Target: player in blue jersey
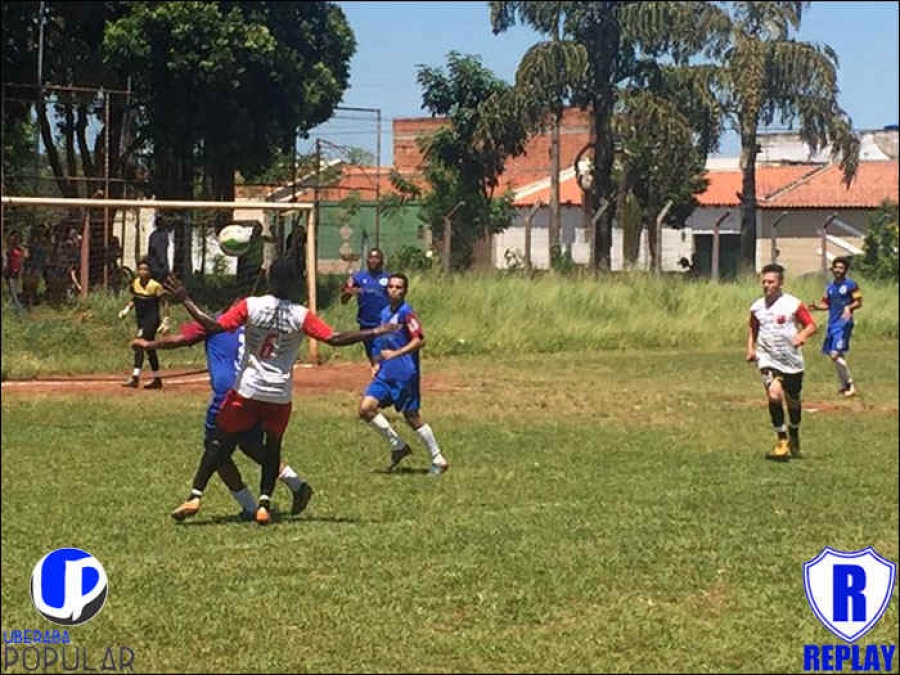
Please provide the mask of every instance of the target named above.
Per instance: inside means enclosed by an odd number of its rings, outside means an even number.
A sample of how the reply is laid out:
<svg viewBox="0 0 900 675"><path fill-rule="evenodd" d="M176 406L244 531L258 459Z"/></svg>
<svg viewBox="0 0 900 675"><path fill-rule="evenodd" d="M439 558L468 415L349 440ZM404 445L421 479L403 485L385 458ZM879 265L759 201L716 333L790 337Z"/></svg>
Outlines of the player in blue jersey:
<svg viewBox="0 0 900 675"><path fill-rule="evenodd" d="M133 341L132 346L148 349L172 349L191 346L204 340L211 389L213 393L208 406L205 421L205 443L216 429L216 417L227 394L232 388L243 357L244 345L244 330L243 325L233 332L224 332L208 335L203 327L197 322L190 322L181 326L178 334L150 341L140 339ZM249 520L254 519L257 508L256 501L244 482L237 467L230 456L218 471L220 477L229 489L235 500L242 506L242 518ZM313 489L308 483L302 480L290 466L282 463L279 469L279 478L291 489L293 496L291 513L296 515L304 510L312 497ZM263 441L263 429L258 423L254 428L240 434L238 444L242 451L257 463L261 464ZM183 513L177 509L171 515L178 521L194 513Z"/></svg>
<svg viewBox="0 0 900 675"><path fill-rule="evenodd" d="M431 453L431 474L443 474L450 466L443 455L430 426L422 421L420 414L420 375L419 350L425 345L425 337L420 323L413 309L405 300L408 288L408 278L402 274L390 274L386 286L389 303L382 311L375 325L398 324L400 328L376 338L373 345L376 356L375 373L362 398L359 410L359 417L374 427L390 443L391 459L388 471L392 471L412 450L398 434L379 409L393 404Z"/></svg>
<svg viewBox="0 0 900 675"><path fill-rule="evenodd" d="M858 284L847 276L850 266L850 260L845 257L838 257L833 260L831 269L834 279L826 288L823 296L820 301L811 303L810 307L815 310L828 310L828 322L826 335L822 348L823 354L829 356L833 362L840 387L839 394L849 398L856 395L857 390L846 360L846 354L849 350L850 340L854 325L853 313L862 306L862 294Z"/></svg>
<svg viewBox="0 0 900 675"><path fill-rule="evenodd" d="M380 319L382 311L388 304L388 298L386 290L389 274L384 271L384 257L382 251L377 248L371 248L367 255L367 269L358 271L348 278L344 284L341 295L341 303L346 304L350 298L355 296L358 304L357 321L361 329L374 328L380 325ZM365 351L373 370L377 362L377 354L374 350L374 339L369 339L364 342Z"/></svg>

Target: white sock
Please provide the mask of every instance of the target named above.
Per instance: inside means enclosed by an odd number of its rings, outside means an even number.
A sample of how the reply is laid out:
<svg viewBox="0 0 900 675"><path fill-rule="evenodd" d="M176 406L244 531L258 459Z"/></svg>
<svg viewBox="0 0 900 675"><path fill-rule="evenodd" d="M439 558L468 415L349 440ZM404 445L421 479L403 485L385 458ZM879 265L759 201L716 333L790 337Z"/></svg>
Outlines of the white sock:
<svg viewBox="0 0 900 675"><path fill-rule="evenodd" d="M158 379L159 377L159 372L157 371L152 371L152 376L154 379Z"/></svg>
<svg viewBox="0 0 900 675"><path fill-rule="evenodd" d="M134 368L133 370L132 377L134 377L136 378L140 376L141 370L140 368Z"/></svg>
<svg viewBox="0 0 900 675"><path fill-rule="evenodd" d="M256 501L246 485L239 491L230 491L233 497L245 512L255 512L257 508Z"/></svg>
<svg viewBox="0 0 900 675"><path fill-rule="evenodd" d="M282 471L279 475L279 479L288 486L292 492L297 492L302 485L303 481L289 465L285 465Z"/></svg>
<svg viewBox="0 0 900 675"><path fill-rule="evenodd" d="M388 441L392 450L399 450L406 444L393 428L388 420L382 413L378 413L369 423Z"/></svg>
<svg viewBox="0 0 900 675"><path fill-rule="evenodd" d="M428 449L430 451L433 462L437 460L442 459L440 447L439 447L433 432L429 424L424 424L416 430L417 434Z"/></svg>

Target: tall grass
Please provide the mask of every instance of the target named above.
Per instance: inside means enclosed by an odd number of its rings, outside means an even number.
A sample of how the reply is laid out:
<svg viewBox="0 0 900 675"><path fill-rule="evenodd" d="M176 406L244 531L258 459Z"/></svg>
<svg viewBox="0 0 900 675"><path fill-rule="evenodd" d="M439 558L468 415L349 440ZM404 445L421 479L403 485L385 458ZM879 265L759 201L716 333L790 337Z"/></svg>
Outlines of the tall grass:
<svg viewBox="0 0 900 675"><path fill-rule="evenodd" d="M744 341L749 304L762 294L756 278L720 284L635 273L600 277L547 274L530 279L519 275L495 273L471 273L447 277L436 274L411 275L409 298L426 328L428 357L461 354L491 354L498 357L569 351L740 347ZM63 309L40 307L20 316L4 306L2 325L3 377L16 378L65 373L129 371L131 359L127 343L135 331L133 315L120 322L115 315L126 300L99 293L79 305ZM898 285L861 280L865 305L857 315L856 340L896 340L898 336ZM355 326L355 303L341 305L337 299L338 278L324 278L320 286L320 313L337 327L344 330ZM786 290L807 302L821 297L824 285L820 277L787 278ZM163 353L163 368L204 367L204 352L197 348ZM320 353L325 360L360 359L360 349L333 350L324 346ZM173 309L174 324L189 319L181 306ZM826 314L815 314L821 325L826 323Z"/></svg>

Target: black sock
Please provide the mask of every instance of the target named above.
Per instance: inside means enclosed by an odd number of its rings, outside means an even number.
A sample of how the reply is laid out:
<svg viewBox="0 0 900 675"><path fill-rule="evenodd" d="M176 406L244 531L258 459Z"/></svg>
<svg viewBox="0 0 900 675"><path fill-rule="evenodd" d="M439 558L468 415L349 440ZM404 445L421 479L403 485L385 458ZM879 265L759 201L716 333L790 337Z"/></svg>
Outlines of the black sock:
<svg viewBox="0 0 900 675"><path fill-rule="evenodd" d="M788 437L785 428L785 416L783 406L781 401L775 401L769 400L769 410L772 423L778 434L779 440L784 440Z"/></svg>

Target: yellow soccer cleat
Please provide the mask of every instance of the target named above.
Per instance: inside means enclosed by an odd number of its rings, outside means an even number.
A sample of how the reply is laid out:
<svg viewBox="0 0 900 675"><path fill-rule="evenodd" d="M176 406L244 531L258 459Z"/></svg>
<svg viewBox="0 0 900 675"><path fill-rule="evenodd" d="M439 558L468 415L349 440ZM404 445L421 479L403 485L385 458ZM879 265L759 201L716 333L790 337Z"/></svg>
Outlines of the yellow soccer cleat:
<svg viewBox="0 0 900 675"><path fill-rule="evenodd" d="M271 522L271 517L269 509L261 505L256 512L255 519L258 525L267 525Z"/></svg>
<svg viewBox="0 0 900 675"><path fill-rule="evenodd" d="M194 515L200 510L201 502L199 498L195 497L188 500L171 512L171 517L178 521L182 521Z"/></svg>
<svg viewBox="0 0 900 675"><path fill-rule="evenodd" d="M766 455L766 459L778 461L788 461L791 457L790 445L788 439L778 441L772 451L771 451Z"/></svg>

